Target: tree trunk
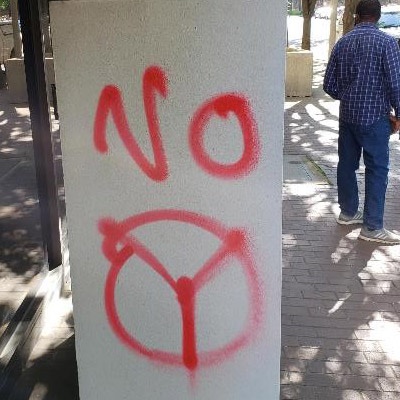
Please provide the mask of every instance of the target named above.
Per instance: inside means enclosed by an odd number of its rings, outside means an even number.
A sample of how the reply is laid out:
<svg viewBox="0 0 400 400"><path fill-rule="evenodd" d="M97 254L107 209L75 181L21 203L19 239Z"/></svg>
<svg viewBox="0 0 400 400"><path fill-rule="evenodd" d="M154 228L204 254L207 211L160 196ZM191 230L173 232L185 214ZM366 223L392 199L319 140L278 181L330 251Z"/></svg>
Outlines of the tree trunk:
<svg viewBox="0 0 400 400"><path fill-rule="evenodd" d="M317 0L302 0L303 20L303 28L302 45L302 49L309 50L310 50L311 46L311 19L314 12L316 1Z"/></svg>
<svg viewBox="0 0 400 400"><path fill-rule="evenodd" d="M328 58L336 41L336 30L337 12L338 0L331 0L331 5L332 9L330 17L330 28L329 43Z"/></svg>
<svg viewBox="0 0 400 400"><path fill-rule="evenodd" d="M345 9L343 17L343 35L347 33L354 28L354 15L356 7L360 0L345 0Z"/></svg>
<svg viewBox="0 0 400 400"><path fill-rule="evenodd" d="M19 17L18 8L18 1L16 0L11 0L10 7L12 18L13 35L14 45L14 52L13 57L20 58L22 57L22 42L20 29L18 21Z"/></svg>
<svg viewBox="0 0 400 400"><path fill-rule="evenodd" d="M301 48L306 50L310 50L311 46L311 16L309 15L304 15L303 13L303 28L302 43Z"/></svg>

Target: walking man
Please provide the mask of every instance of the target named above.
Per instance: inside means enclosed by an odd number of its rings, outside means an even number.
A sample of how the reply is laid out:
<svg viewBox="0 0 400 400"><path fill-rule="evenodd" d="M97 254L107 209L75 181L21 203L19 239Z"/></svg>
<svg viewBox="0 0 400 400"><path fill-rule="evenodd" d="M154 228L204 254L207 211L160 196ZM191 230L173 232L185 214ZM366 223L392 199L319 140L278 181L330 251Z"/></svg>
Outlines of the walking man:
<svg viewBox="0 0 400 400"><path fill-rule="evenodd" d="M353 30L342 37L334 47L327 66L323 87L325 92L335 99L340 100L338 153L339 157L337 172L338 200L341 211L337 221L341 225L362 224L359 239L388 244L400 244L400 236L383 228L384 207L389 167L389 140L391 132L400 129L400 50L397 41L377 28L377 23L381 14L381 3L377 0L361 0L356 7L355 26ZM356 171L359 167L361 153L363 153L365 168L365 193L364 212L359 207L359 200ZM395 115L389 116L393 109Z"/></svg>

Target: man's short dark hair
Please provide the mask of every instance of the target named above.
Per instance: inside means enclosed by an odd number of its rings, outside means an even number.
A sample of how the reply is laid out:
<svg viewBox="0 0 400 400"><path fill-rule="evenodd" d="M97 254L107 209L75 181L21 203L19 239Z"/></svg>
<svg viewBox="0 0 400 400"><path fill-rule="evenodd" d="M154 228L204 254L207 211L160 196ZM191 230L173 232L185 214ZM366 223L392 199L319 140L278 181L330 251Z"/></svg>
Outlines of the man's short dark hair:
<svg viewBox="0 0 400 400"><path fill-rule="evenodd" d="M355 12L361 19L366 18L373 18L377 20L378 21L381 15L381 5L379 1L377 0L362 0L357 4Z"/></svg>

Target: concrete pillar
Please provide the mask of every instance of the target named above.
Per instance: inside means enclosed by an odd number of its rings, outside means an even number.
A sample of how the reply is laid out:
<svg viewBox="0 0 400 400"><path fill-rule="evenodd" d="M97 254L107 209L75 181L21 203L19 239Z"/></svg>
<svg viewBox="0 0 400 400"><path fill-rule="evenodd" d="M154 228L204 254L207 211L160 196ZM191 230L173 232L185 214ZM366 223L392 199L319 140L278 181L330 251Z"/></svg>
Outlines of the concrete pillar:
<svg viewBox="0 0 400 400"><path fill-rule="evenodd" d="M260 399L277 400L279 396L281 264L281 206L286 4L279 0L209 0L195 1L135 0L122 2L59 1L50 3L54 54L63 154L80 392L80 400L138 399L149 400L211 399L226 400Z"/></svg>

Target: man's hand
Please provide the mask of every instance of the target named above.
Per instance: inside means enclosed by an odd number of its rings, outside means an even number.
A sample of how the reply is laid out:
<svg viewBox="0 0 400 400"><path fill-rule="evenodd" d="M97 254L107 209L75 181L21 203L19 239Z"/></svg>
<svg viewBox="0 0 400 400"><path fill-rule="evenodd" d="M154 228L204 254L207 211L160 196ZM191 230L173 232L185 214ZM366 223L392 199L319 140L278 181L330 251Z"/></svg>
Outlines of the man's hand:
<svg viewBox="0 0 400 400"><path fill-rule="evenodd" d="M393 134L399 131L400 129L400 119L397 119L394 115L390 115L389 117L391 126L391 134Z"/></svg>

